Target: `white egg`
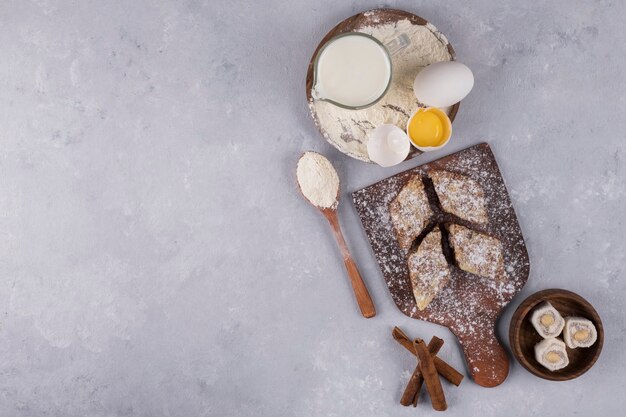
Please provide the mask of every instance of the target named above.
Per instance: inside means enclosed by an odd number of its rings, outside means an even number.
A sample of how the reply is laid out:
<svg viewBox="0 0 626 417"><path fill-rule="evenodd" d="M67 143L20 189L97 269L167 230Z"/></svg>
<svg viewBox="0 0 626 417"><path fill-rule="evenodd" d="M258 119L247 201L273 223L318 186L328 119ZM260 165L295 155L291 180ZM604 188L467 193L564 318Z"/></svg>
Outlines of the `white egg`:
<svg viewBox="0 0 626 417"><path fill-rule="evenodd" d="M410 150L410 141L407 135L403 130L392 124L383 124L375 129L370 136L367 145L368 155L371 160L381 166L386 167L396 165L405 160Z"/></svg>
<svg viewBox="0 0 626 417"><path fill-rule="evenodd" d="M471 70L465 65L455 61L446 61L432 64L420 71L416 76L413 87L416 98L422 103L428 106L441 108L451 106L465 98L472 88L474 83L474 78Z"/></svg>

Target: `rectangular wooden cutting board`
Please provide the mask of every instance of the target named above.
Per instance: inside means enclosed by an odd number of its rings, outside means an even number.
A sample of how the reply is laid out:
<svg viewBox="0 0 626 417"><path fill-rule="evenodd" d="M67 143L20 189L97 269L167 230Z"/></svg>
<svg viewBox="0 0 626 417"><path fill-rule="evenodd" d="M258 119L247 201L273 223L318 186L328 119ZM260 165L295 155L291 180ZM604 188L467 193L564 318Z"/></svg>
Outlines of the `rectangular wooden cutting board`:
<svg viewBox="0 0 626 417"><path fill-rule="evenodd" d="M352 193L354 203L382 273L395 304L407 316L446 326L457 336L462 347L470 375L480 385L490 387L501 384L508 374L509 364L507 355L495 336L495 324L503 309L520 290L528 279L530 265L523 237L503 179L494 156L488 144L483 143L435 161L400 173ZM411 177L418 175L425 179L426 193L435 193L427 178L430 170L444 170L464 175L478 182L484 189L488 220L484 225L473 224L440 209L435 212L430 223L431 227L446 224L455 223L499 239L501 243L505 272L495 279L489 279L466 272L457 267L454 262L450 264L450 282L423 311L418 309L412 290L407 263L407 252L398 245L388 206Z"/></svg>

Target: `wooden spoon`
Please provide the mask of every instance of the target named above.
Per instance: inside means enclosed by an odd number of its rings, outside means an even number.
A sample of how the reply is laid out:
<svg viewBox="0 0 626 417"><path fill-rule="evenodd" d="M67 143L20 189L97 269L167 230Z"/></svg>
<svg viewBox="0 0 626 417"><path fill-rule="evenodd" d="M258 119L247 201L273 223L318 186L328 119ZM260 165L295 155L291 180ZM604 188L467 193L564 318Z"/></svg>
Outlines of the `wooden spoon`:
<svg viewBox="0 0 626 417"><path fill-rule="evenodd" d="M327 219L332 229L343 258L354 293L357 302L361 312L365 318L370 318L376 315L375 307L368 291L349 250L341 230L338 217L337 210L339 199L339 187L337 187L337 193L335 201L330 207L320 207L310 200L303 191L299 178L298 183L300 191L306 200L319 210ZM301 161L308 154L316 154L310 151L304 153L298 162L299 165Z"/></svg>

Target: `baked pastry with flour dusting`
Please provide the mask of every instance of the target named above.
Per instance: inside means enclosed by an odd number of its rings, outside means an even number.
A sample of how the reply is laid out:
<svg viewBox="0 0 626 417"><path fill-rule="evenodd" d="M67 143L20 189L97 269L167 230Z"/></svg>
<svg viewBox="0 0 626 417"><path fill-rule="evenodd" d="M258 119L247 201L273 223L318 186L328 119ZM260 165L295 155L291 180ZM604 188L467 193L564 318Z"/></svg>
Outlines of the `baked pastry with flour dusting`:
<svg viewBox="0 0 626 417"><path fill-rule="evenodd" d="M467 272L487 278L500 280L506 277L502 252L502 245L499 239L472 230L456 224L450 224L446 226L449 233L449 241L454 253L455 258L459 268Z"/></svg>
<svg viewBox="0 0 626 417"><path fill-rule="evenodd" d="M433 213L430 207L421 177L418 174L410 178L410 179L390 204L389 210L399 247L407 251L411 246L415 238L423 231L427 224Z"/></svg>
<svg viewBox="0 0 626 417"><path fill-rule="evenodd" d="M413 292L417 306L420 311L424 310L437 295L447 284L450 278L450 270L442 251L441 233L439 228L435 228L426 236L419 246L417 250L411 253L408 258L408 266Z"/></svg>
<svg viewBox="0 0 626 417"><path fill-rule="evenodd" d="M480 224L484 224L488 222L485 193L481 185L476 181L467 176L449 171L439 170L432 170L429 174L443 210L468 221Z"/></svg>

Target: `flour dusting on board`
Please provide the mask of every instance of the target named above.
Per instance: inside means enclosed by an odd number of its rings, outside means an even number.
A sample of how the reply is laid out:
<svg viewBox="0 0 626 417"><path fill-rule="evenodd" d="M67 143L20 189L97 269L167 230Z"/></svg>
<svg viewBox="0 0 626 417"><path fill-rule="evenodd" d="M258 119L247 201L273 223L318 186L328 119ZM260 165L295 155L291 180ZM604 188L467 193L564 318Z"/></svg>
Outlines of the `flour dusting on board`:
<svg viewBox="0 0 626 417"><path fill-rule="evenodd" d="M437 161L408 170L353 193L353 200L391 295L399 309L408 316L447 326L458 336L471 369L477 367L482 375L498 372L496 368L490 369L487 361L475 360L499 349L494 333L494 324L501 311L526 282L529 272L529 260L522 235L502 177L488 145L478 145ZM434 214L431 222L440 225L456 224L496 238L501 242L504 261L502 273L496 279L470 274L452 263L450 281L423 311L418 310L412 290L407 263L407 252L401 249L397 241L389 212L389 205L408 181L416 175L423 177L426 185L430 170L443 170L465 175L480 184L484 191L488 220L486 224L473 223L440 209ZM436 193L431 183L427 190L432 196Z"/></svg>
<svg viewBox="0 0 626 417"><path fill-rule="evenodd" d="M391 42L401 34L406 34L412 43L392 56L392 86L382 100L372 106L359 110L347 110L324 101L310 100L309 104L316 123L328 141L339 150L355 158L365 161L369 161L367 150L368 135L378 126L385 124L393 124L403 129L406 125L409 117L418 107L422 107L415 97L413 91L413 84L415 77L419 71L430 64L453 59L448 49L448 41L432 24L418 25L412 23L407 19L385 24L359 27L357 31L372 35L384 44ZM443 110L450 114L450 108Z"/></svg>

